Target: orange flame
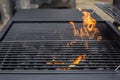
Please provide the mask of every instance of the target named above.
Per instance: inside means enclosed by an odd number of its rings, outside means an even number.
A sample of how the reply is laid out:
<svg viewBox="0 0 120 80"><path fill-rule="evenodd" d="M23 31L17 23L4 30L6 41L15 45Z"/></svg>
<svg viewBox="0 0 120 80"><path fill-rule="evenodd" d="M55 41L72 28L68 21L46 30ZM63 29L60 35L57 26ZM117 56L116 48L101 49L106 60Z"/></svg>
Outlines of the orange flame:
<svg viewBox="0 0 120 80"><path fill-rule="evenodd" d="M84 54L85 55L81 55L76 58L71 65L68 66L68 68L57 68L57 70L72 70L70 69L77 67L75 66L81 62L81 61L86 59L86 55Z"/></svg>
<svg viewBox="0 0 120 80"><path fill-rule="evenodd" d="M79 31L77 30L75 25L74 22L70 21L72 22L68 22L72 25L73 31L74 36L79 36Z"/></svg>
<svg viewBox="0 0 120 80"><path fill-rule="evenodd" d="M89 37L90 36L88 31L86 27L83 27L85 34L86 37Z"/></svg>
<svg viewBox="0 0 120 80"><path fill-rule="evenodd" d="M97 27L96 28L97 21L93 18L91 16L90 12L84 11L80 8L78 10L83 13L83 18L82 16L83 22L83 26L78 30L75 25L75 23L71 21L69 22L72 26L73 30L73 33L75 37L78 36L81 38L81 39L85 39L83 38L88 39L95 39L93 38L97 39L95 38L96 36L98 41L102 40L102 36L99 35L98 37L98 35L99 31ZM74 44L75 42L76 44L76 41L72 41L69 43L67 43L67 47ZM84 45L86 48L87 50L89 46L89 44L86 40L84 44ZM76 38L80 39L78 37Z"/></svg>
<svg viewBox="0 0 120 80"><path fill-rule="evenodd" d="M85 34L83 31L82 27L80 30L80 37L83 38L84 38Z"/></svg>
<svg viewBox="0 0 120 80"><path fill-rule="evenodd" d="M67 66L70 67L65 70L72 70L70 69L77 67L75 66L81 62L81 61L86 59L86 55L84 54L85 55L81 55L76 58L71 65Z"/></svg>
<svg viewBox="0 0 120 80"><path fill-rule="evenodd" d="M90 12L88 12L84 11L83 14L84 15L83 18L83 26L86 26L89 32L94 31L94 29L96 25L96 20L95 19L91 17Z"/></svg>
<svg viewBox="0 0 120 80"><path fill-rule="evenodd" d="M84 54L85 55L81 55L76 58L73 63L75 65L79 64L81 61L86 59L86 55Z"/></svg>
<svg viewBox="0 0 120 80"><path fill-rule="evenodd" d="M99 31L96 27L96 25L97 21L93 18L91 16L90 12L84 11L83 12L81 8L78 9L78 10L83 13L83 18L82 16L83 20L83 26L79 29L81 30L77 30L74 22L71 21L70 24L72 25L73 31L74 36L78 36L79 34L79 37L83 39L83 38L94 39L95 37L95 35L96 37L98 32L99 34ZM99 40L99 39L102 40L102 36L98 36L100 37L97 37L97 40Z"/></svg>
<svg viewBox="0 0 120 80"><path fill-rule="evenodd" d="M90 12L85 11L81 12L83 13L83 27L80 28L80 30L77 30L74 22L70 21L69 23L72 25L73 31L74 36L78 36L83 39L83 38L88 37L88 39L94 39L94 38L97 32L98 33L99 32L97 28L96 27L96 23L97 23L95 19L91 17ZM79 11L83 11L80 9L79 7Z"/></svg>
<svg viewBox="0 0 120 80"><path fill-rule="evenodd" d="M100 41L102 40L102 36L97 36L97 40Z"/></svg>

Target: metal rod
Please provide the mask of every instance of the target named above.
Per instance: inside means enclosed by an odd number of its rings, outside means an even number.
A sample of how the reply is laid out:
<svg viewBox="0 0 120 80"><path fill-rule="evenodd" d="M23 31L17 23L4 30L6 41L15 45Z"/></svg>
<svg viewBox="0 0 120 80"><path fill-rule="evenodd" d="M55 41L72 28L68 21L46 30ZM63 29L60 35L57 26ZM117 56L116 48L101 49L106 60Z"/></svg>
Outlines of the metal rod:
<svg viewBox="0 0 120 80"><path fill-rule="evenodd" d="M114 71L117 71L120 67L120 65L118 66L117 67Z"/></svg>
<svg viewBox="0 0 120 80"><path fill-rule="evenodd" d="M91 12L91 15L93 15L98 9L97 8Z"/></svg>

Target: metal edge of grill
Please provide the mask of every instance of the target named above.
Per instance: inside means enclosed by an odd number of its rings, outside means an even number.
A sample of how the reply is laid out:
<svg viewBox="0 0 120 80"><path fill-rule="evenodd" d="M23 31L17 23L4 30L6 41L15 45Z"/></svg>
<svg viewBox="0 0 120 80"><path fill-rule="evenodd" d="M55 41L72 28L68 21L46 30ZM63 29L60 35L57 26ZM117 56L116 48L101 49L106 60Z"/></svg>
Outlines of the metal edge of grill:
<svg viewBox="0 0 120 80"><path fill-rule="evenodd" d="M9 25L13 26L11 24L8 24L8 26L6 28L4 28L3 32L4 36L2 36L2 41L4 37L10 29L10 26ZM7 28L8 27L8 29ZM5 42L3 41L3 42ZM10 23L11 23L11 22ZM13 24L13 23L12 24ZM110 25L111 26L111 25ZM6 30L5 29L6 29ZM4 33L5 32L5 33Z"/></svg>

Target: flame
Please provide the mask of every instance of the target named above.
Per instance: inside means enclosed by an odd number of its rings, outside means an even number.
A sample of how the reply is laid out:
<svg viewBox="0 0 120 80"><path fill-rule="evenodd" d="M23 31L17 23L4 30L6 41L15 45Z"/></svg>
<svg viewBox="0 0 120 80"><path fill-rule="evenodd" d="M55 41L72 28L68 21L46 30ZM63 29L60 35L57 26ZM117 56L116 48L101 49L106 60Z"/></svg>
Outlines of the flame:
<svg viewBox="0 0 120 80"><path fill-rule="evenodd" d="M86 55L84 54L85 55L80 55L74 60L72 64L67 67L69 68L57 68L57 70L71 70L71 69L76 67L76 65L80 63L82 61L86 59Z"/></svg>
<svg viewBox="0 0 120 80"><path fill-rule="evenodd" d="M95 19L91 17L90 12L87 12L86 11L82 12L83 14L83 26L86 26L89 32L93 31L95 29L96 23L97 23Z"/></svg>
<svg viewBox="0 0 120 80"><path fill-rule="evenodd" d="M86 55L84 54L85 55L81 55L76 58L73 62L74 65L76 65L80 63L81 61L86 59Z"/></svg>
<svg viewBox="0 0 120 80"><path fill-rule="evenodd" d="M78 10L83 13L83 18L82 16L83 22L83 26L78 30L76 27L74 22L72 21L68 22L72 25L73 31L73 33L75 37L78 36L79 36L78 40L79 38L84 39L85 38L86 39L90 39L91 40L95 38L97 36L97 40L99 41L102 40L102 36L98 36L97 35L99 33L99 31L97 27L96 28L97 21L93 18L91 16L90 12L84 11L80 8ZM86 42L84 43L86 48L88 48L88 42ZM66 45L68 46L69 45L73 45L73 44L72 40L71 42Z"/></svg>
<svg viewBox="0 0 120 80"><path fill-rule="evenodd" d="M83 38L84 38L85 34L83 31L82 27L80 30L80 37Z"/></svg>
<svg viewBox="0 0 120 80"><path fill-rule="evenodd" d="M76 65L80 63L82 61L86 59L86 55L84 54L85 55L81 55L76 58L71 65L67 66L70 67L66 69L68 70L72 70L71 69L76 67Z"/></svg>
<svg viewBox="0 0 120 80"><path fill-rule="evenodd" d="M86 37L89 39L94 39L94 38L97 32L98 34L99 31L96 27L96 23L97 23L95 19L91 17L90 12L85 11L81 12L83 13L83 26L79 29L81 30L77 30L74 22L72 21L68 22L72 25L73 31L74 36L78 36L82 39ZM79 10L81 11L80 8Z"/></svg>
<svg viewBox="0 0 120 80"><path fill-rule="evenodd" d="M72 22L68 22L72 25L73 31L74 36L79 36L79 32L76 28L75 23L71 21Z"/></svg>
<svg viewBox="0 0 120 80"><path fill-rule="evenodd" d="M99 36L99 31L97 27L96 28L97 21L93 18L91 16L90 12L84 11L80 8L78 10L83 13L83 18L82 16L83 22L82 27L78 28L80 29L76 28L76 27L75 23L72 21L71 21L68 23L72 26L73 32L73 36L74 34L75 39L70 42L66 44L66 47L68 47L72 45L77 42L76 40L82 39L86 38L84 39L91 39L89 40L96 39L96 36L98 41L102 40L102 36L100 34ZM70 70L76 67L76 65L80 63L82 61L86 59L86 55L84 53L83 55L79 55L73 62L72 64L67 67L69 68L57 68L57 70ZM87 50L89 48L89 44L88 41L86 41L85 40L84 45ZM53 63L56 64L65 64L62 62L63 63L59 62L61 63Z"/></svg>
<svg viewBox="0 0 120 80"><path fill-rule="evenodd" d="M90 35L86 27L83 27L85 34L86 37L89 37ZM82 28L81 27L81 29L82 29Z"/></svg>
<svg viewBox="0 0 120 80"><path fill-rule="evenodd" d="M102 36L97 36L97 40L100 41L102 40Z"/></svg>

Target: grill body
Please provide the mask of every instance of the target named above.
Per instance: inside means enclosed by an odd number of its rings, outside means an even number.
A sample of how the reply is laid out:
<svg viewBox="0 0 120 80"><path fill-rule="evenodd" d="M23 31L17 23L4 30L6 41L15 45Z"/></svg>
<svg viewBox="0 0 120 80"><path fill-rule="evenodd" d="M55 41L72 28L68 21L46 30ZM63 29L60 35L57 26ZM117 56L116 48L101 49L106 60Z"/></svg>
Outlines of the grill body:
<svg viewBox="0 0 120 80"><path fill-rule="evenodd" d="M61 79L59 80L67 79L65 80L72 79L76 79L76 80L80 79L85 80L85 79L90 80L98 80L98 78L105 80L115 80L119 80L120 76L119 71L117 72L113 71L119 66L120 62L120 35L119 33L114 27L111 23L103 21L95 14L92 16L97 19L97 23L96 27L98 28L103 39L102 41L97 41L96 39L90 40L85 38L83 39L77 39L76 42L68 47L66 47L66 44L74 40L75 38L73 35L73 31L70 24L69 25L69 21L74 21L78 29L82 26L82 15L79 11L75 10L68 9L66 10L59 10L55 9L47 10L42 9L44 10L25 10L27 11L22 10L18 11L13 18L2 31L0 36L1 40L0 45L0 73L1 79L9 80L10 79L14 80L18 77L18 80L31 80L36 79L34 80L39 80L39 77L41 80L54 79L52 80ZM73 67L69 70L59 70L62 68L68 68L68 66L70 66L77 56L85 54L87 55L87 59L83 61L74 67ZM86 41L89 43L89 47L87 48L83 45ZM46 64L51 62L53 63L53 60L62 64ZM58 14L57 19L55 15L55 14ZM17 76L13 78L12 79L13 76ZM4 76L9 76L7 77Z"/></svg>

